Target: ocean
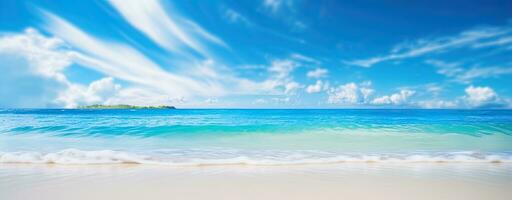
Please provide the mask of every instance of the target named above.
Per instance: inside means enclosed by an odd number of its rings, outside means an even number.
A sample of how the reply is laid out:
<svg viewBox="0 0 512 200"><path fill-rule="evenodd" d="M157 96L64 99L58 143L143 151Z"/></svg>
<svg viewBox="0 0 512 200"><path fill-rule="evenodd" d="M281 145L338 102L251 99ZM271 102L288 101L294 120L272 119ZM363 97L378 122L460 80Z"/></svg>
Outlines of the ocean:
<svg viewBox="0 0 512 200"><path fill-rule="evenodd" d="M420 163L468 162L491 163L512 162L512 110L447 110L383 109L171 109L102 110L98 109L1 109L0 114L0 164L12 163L93 164L133 164L183 166L228 165L238 164L249 165L293 165L361 162Z"/></svg>

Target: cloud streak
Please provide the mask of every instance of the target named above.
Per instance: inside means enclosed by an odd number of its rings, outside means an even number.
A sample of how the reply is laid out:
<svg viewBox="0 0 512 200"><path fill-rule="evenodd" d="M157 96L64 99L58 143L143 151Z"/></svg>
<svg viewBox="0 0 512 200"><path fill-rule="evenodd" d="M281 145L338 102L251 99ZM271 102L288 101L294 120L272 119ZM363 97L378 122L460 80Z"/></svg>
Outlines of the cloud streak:
<svg viewBox="0 0 512 200"><path fill-rule="evenodd" d="M512 74L512 66L510 67L493 66L487 67L478 67L476 66L468 68L464 68L461 63L453 62L455 63L448 63L443 61L437 60L427 60L426 63L435 66L437 69L437 73L453 79L454 81L462 83L471 83L475 79L489 78L493 78L498 77L504 75Z"/></svg>
<svg viewBox="0 0 512 200"><path fill-rule="evenodd" d="M221 39L206 31L200 26L189 20L184 20L178 16L172 16L163 9L165 7L157 0L140 1L132 0L109 0L110 4L123 16L125 20L138 30L142 32L160 46L168 50L179 53L184 53L182 47L185 46L205 56L210 55L204 45L197 41L201 40L210 41L225 47L228 47Z"/></svg>
<svg viewBox="0 0 512 200"><path fill-rule="evenodd" d="M454 36L441 37L432 39L420 39L411 43L403 43L394 47L389 54L382 56L378 56L365 59L354 60L348 61L344 61L345 64L353 65L363 67L371 67L376 64L387 61L399 60L403 59L416 57L435 53L439 53L457 48L468 47L476 48L477 47L484 47L488 46L506 44L508 40L504 40L501 36L508 36L512 33L512 28L508 26L502 27L493 27L477 28L464 31Z"/></svg>
<svg viewBox="0 0 512 200"><path fill-rule="evenodd" d="M149 86L158 88L170 94L177 95L189 95L193 93L203 94L211 92L207 86L189 78L184 77L169 73L163 70L156 64L132 47L119 43L104 41L89 35L68 22L48 12L44 12L46 22L45 26L46 30L61 38L80 51L80 53L73 53L74 58L79 63L108 75L125 80Z"/></svg>

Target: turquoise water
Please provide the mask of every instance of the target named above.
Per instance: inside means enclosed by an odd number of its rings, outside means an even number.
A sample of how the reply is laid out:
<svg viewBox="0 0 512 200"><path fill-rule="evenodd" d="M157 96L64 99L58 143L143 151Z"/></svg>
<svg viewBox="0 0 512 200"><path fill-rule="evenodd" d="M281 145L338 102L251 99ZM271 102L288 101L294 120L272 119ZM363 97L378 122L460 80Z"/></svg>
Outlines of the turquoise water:
<svg viewBox="0 0 512 200"><path fill-rule="evenodd" d="M508 110L219 110L215 109L142 110L5 109L0 111L0 163L46 163L69 164L126 163L177 165L240 164L259 164L266 165L351 162L512 162L512 111Z"/></svg>

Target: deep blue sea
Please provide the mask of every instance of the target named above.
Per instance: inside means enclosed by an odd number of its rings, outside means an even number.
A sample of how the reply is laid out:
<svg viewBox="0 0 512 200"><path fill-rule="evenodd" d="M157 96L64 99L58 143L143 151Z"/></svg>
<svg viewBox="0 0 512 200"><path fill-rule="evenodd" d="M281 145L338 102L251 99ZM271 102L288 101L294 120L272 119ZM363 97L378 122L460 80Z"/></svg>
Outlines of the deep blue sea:
<svg viewBox="0 0 512 200"><path fill-rule="evenodd" d="M0 113L0 163L106 164L111 163L127 163L173 165L216 165L229 164L272 165L359 162L512 162L512 110L385 110L366 109L352 110L300 110L225 109L129 110L65 109L2 109Z"/></svg>

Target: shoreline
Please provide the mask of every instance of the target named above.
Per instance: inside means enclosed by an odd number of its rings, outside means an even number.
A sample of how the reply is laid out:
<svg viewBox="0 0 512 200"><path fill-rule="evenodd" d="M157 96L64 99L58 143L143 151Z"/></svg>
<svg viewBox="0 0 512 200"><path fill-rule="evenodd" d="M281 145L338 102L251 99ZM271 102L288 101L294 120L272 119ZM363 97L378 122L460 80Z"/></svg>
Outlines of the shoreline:
<svg viewBox="0 0 512 200"><path fill-rule="evenodd" d="M290 166L223 166L173 167L140 165L64 165L0 164L0 199L40 199L44 200L77 199L170 199L286 199L458 199L508 199L512 193L509 188L512 188L512 164L485 164L479 163L461 164L449 163L435 164L348 163L335 165Z"/></svg>

